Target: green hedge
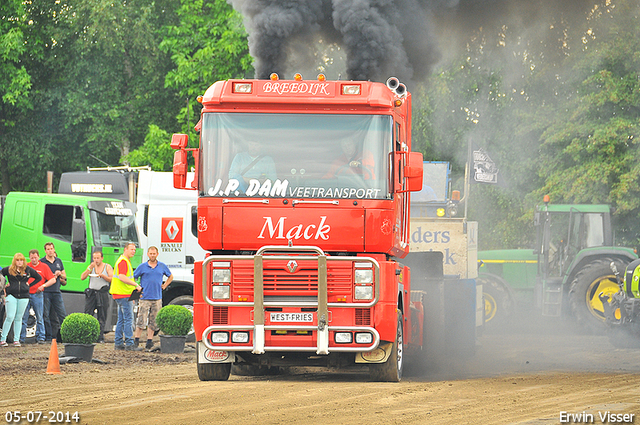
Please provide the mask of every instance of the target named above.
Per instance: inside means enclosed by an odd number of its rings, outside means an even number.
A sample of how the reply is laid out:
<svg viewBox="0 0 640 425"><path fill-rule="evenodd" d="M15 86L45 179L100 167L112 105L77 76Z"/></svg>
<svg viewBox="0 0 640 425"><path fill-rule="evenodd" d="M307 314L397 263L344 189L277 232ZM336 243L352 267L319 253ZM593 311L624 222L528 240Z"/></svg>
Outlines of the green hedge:
<svg viewBox="0 0 640 425"><path fill-rule="evenodd" d="M187 335L191 329L193 318L192 314L186 307L179 305L168 305L161 308L156 317L156 323L161 331L166 335Z"/></svg>
<svg viewBox="0 0 640 425"><path fill-rule="evenodd" d="M97 342L100 334L100 325L97 319L91 315L83 313L72 313L65 318L61 326L60 331L63 343L92 344Z"/></svg>

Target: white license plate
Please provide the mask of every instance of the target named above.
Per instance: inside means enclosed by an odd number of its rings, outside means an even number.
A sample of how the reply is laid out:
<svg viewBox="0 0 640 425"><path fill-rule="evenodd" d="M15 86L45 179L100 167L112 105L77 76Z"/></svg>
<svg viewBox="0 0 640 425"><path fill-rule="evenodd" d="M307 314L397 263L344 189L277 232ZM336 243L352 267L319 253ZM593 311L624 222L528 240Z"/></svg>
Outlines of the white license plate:
<svg viewBox="0 0 640 425"><path fill-rule="evenodd" d="M279 313L271 312L270 317L271 322L313 322L313 313L285 313L277 312Z"/></svg>

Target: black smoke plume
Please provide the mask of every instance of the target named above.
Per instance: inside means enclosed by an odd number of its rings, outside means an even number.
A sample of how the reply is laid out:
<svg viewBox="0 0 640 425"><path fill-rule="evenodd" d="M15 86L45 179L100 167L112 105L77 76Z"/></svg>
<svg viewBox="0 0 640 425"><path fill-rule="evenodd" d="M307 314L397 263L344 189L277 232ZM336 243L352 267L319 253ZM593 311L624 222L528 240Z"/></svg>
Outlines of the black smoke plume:
<svg viewBox="0 0 640 425"><path fill-rule="evenodd" d="M431 31L431 15L428 6L414 0L227 0L243 15L249 36L249 50L254 59L255 77L265 79L274 71L281 75L286 72L287 52L290 43L302 40L312 40L313 36L336 42L344 48L347 56L347 79L383 81L392 74L404 81L422 77L439 58Z"/></svg>
<svg viewBox="0 0 640 425"><path fill-rule="evenodd" d="M318 39L341 46L346 54L346 79L384 81L391 75L405 82L418 82L428 75L444 53L457 49L465 34L510 14L522 14L522 26L528 26L542 11L561 14L583 12L597 2L592 0L226 0L243 16L249 36L249 50L254 60L255 78L266 79L273 72L284 75L294 53L304 56L308 62L318 59L302 50L313 50Z"/></svg>

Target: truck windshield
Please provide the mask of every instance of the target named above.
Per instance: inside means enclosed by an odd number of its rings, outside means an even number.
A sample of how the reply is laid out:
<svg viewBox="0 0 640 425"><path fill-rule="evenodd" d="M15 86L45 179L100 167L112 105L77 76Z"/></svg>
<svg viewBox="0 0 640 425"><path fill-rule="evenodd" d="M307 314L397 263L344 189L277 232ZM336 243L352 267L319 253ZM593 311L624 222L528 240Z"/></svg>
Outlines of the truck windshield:
<svg viewBox="0 0 640 425"><path fill-rule="evenodd" d="M389 199L389 170L391 161L393 121L391 116L371 115L210 113L203 115L201 134L202 159L201 168L201 195L215 197L304 198Z"/></svg>
<svg viewBox="0 0 640 425"><path fill-rule="evenodd" d="M127 202L117 202L89 201L90 217L94 240L96 246L107 246L124 247L126 243L132 242L139 246L137 229L135 222L135 213L136 209L135 204Z"/></svg>

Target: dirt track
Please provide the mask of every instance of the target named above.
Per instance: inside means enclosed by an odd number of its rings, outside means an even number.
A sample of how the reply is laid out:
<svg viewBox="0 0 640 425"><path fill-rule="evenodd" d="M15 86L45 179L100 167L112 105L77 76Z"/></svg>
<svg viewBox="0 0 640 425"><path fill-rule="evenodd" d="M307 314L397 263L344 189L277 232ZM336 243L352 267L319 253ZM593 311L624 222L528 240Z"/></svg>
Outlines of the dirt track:
<svg viewBox="0 0 640 425"><path fill-rule="evenodd" d="M389 424L551 424L560 423L561 412L593 414L594 423L602 423L597 412L634 414L633 423L640 424L640 350L612 348L604 336L577 335L562 327L552 326L543 331L530 329L488 333L483 336L476 356L465 364L452 364L422 376L407 377L399 384L370 382L366 373L302 369L295 369L284 375L264 377L232 376L228 382L200 382L195 372L195 353L186 353L178 356L155 353L114 352L111 344L97 346L94 357L109 362L105 364L62 364L62 375L46 375L49 346L28 345L19 349L9 347L0 351L1 411L44 411L80 412L80 424L141 424L158 423L195 424L232 423L236 425L261 423L270 424Z"/></svg>

